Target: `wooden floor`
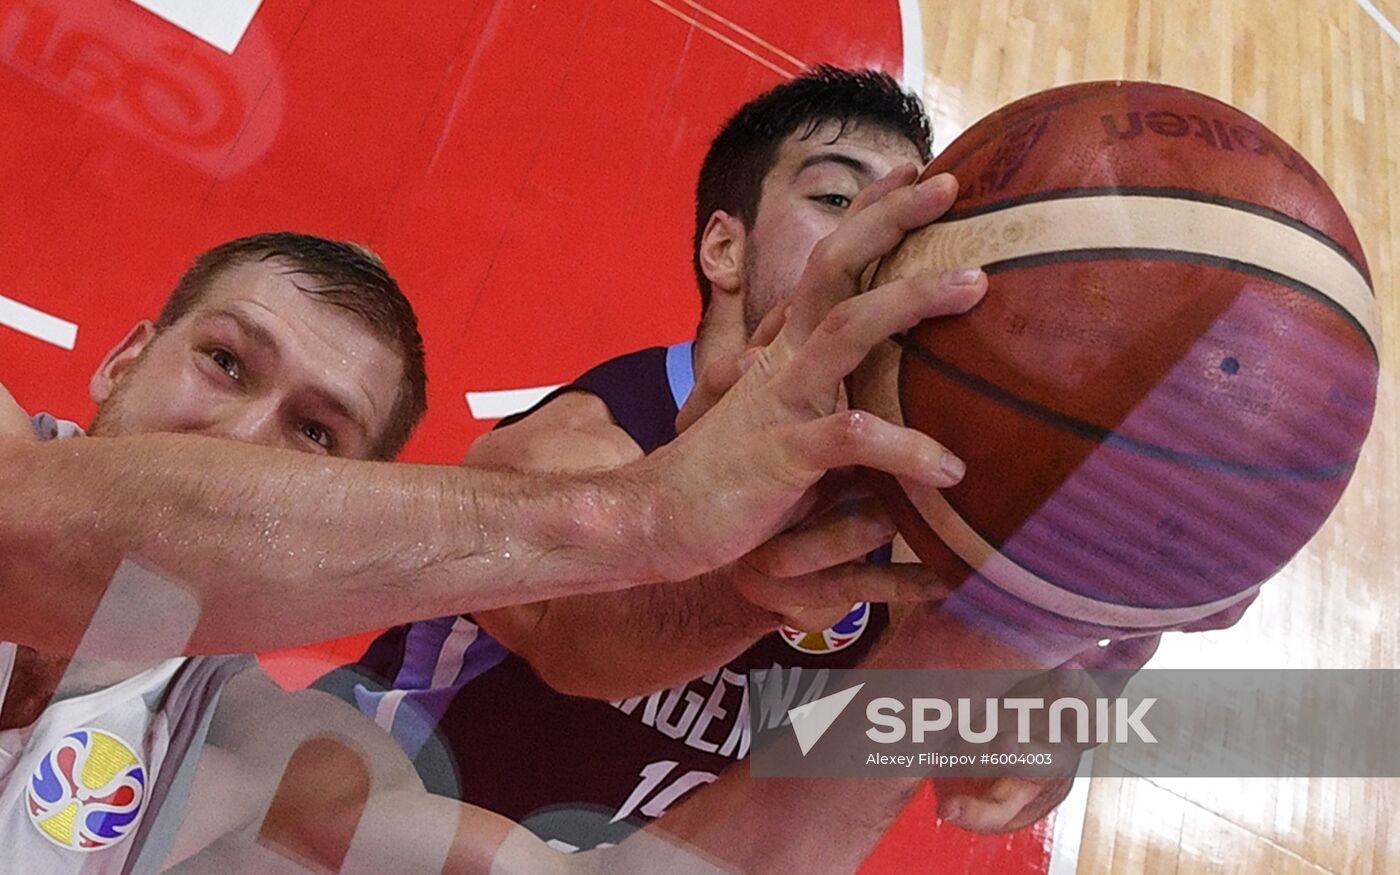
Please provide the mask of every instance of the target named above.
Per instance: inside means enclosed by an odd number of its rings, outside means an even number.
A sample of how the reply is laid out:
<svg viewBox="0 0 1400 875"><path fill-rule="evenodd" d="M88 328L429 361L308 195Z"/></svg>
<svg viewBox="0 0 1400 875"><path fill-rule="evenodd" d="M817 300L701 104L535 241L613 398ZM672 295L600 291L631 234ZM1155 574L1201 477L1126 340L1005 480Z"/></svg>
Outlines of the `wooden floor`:
<svg viewBox="0 0 1400 875"><path fill-rule="evenodd" d="M1078 80L1120 78L1162 81L1206 92L1248 111L1295 145L1323 173L1350 214L1369 257L1385 325L1380 402L1373 434L1343 503L1315 541L1272 583L1239 626L1219 633L1170 636L1152 665L1158 667L1400 668L1400 411L1397 407L1397 343L1396 241L1400 233L1400 44L1354 0L921 0L924 59L922 89L935 121L940 146L991 109L1030 92ZM1096 778L1091 786L1076 871L1084 873L1400 873L1400 780L1160 780ZM1373 8L1392 22L1400 21L1400 0L1375 0Z"/></svg>

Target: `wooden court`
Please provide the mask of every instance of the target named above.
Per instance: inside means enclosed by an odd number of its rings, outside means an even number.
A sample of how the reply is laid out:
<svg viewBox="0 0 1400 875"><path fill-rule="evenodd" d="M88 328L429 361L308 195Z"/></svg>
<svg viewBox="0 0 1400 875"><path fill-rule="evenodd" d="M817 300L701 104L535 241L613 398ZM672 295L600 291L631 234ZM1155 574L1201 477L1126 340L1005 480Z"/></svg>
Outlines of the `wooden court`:
<svg viewBox="0 0 1400 875"><path fill-rule="evenodd" d="M1161 81L1202 91L1246 110L1296 146L1327 179L1352 218L1370 261L1384 324L1379 405L1371 437L1342 504L1316 539L1272 582L1237 627L1222 632L1168 636L1152 667L1400 668L1400 540L1395 519L1400 498L1400 463L1397 358L1396 244L1400 231L1400 36L1355 0L1130 0L1126 2L1003 0L944 0L920 4L924 59L922 89L944 146L955 133L998 106L1030 92L1067 82L1122 78ZM1133 779L1095 778L1088 792L1077 855L1070 823L1057 830L1050 871L1093 873L1386 873L1400 871L1400 780ZM1380 0L1371 9L1392 24L1399 20L1400 2Z"/></svg>

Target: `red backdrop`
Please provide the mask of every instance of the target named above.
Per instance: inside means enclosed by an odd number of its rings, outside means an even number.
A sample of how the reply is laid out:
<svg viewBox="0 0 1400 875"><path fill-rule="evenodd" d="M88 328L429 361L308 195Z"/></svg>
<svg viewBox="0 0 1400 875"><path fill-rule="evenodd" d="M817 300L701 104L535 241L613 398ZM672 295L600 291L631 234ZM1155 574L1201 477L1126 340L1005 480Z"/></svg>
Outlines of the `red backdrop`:
<svg viewBox="0 0 1400 875"><path fill-rule="evenodd" d="M711 0L704 6L689 0L439 0L430 4L265 0L234 54L225 54L125 0L0 0L0 295L77 325L71 350L0 325L0 379L25 406L85 422L92 410L84 389L91 369L135 319L153 314L192 255L230 237L278 227L364 242L380 252L414 301L423 323L431 378L429 415L404 455L415 461L453 462L490 423L472 418L463 393L559 383L611 354L689 337L699 311L689 264L692 186L707 140L736 105L809 64L826 61L901 71L901 21L896 0ZM1004 839L978 839L935 823L926 789L868 864L867 872L1045 872L1049 838L1043 830ZM267 664L287 683L318 674L323 659L353 659L365 642L360 638L270 658Z"/></svg>

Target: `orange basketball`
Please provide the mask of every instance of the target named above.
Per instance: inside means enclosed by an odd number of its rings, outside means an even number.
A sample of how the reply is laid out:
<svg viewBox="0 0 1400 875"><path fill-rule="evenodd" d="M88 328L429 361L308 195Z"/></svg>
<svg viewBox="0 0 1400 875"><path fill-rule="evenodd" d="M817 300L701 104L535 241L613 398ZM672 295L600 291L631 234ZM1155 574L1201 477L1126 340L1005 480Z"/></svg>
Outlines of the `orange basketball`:
<svg viewBox="0 0 1400 875"><path fill-rule="evenodd" d="M968 475L920 513L894 485L887 496L900 530L921 558L959 584L959 609L1031 632L1111 639L1188 625L1241 604L1315 533L1340 498L1371 422L1378 380L1376 304L1362 247L1341 206L1320 175L1287 143L1241 111L1198 93L1148 82L1097 82L1060 87L1016 101L973 126L934 161L924 175L953 172L962 190L949 214L913 235L879 267L876 284L921 269L981 265L991 280L986 300L965 316L926 322L903 337L898 389L904 418L967 461Z"/></svg>

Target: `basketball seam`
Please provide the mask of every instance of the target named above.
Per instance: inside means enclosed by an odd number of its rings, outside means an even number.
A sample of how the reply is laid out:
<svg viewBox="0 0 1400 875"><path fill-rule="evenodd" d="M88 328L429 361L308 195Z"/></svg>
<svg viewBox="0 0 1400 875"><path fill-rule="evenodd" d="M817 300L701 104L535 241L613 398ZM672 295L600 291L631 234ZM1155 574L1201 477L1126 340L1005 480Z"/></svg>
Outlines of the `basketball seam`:
<svg viewBox="0 0 1400 875"><path fill-rule="evenodd" d="M1165 261L1194 264L1223 268L1251 275L1285 287L1313 298L1338 314L1360 334L1375 360L1379 363L1379 351L1371 332L1344 305L1314 286L1268 268L1236 259L1186 250L1148 247L1094 247L1082 249L1064 250L1008 258L983 265L983 271L990 276L1000 272L1046 265L1102 260Z"/></svg>
<svg viewBox="0 0 1400 875"><path fill-rule="evenodd" d="M1110 639L1120 637L1125 629L1143 632L1168 631L1176 627L1206 619L1215 614L1207 614L1194 620L1148 623L1140 621L1133 623L1126 622L1111 624L1082 618L1028 599L975 570L975 574L996 590L999 595L1010 598L1029 608L1051 614L1063 620L1096 630L1104 637ZM1181 610L1176 608L1167 609L1148 606L1141 606L1107 600L1097 595L1086 595L1044 576L1017 560L1006 557L1008 561L1020 566L1029 573L1041 578L1054 587L1096 602L1110 608L1122 608L1147 612L1162 610ZM1237 593L1236 603L1259 590L1259 583ZM1029 626L1018 622L1018 626L1029 631L1033 631ZM972 601L977 597L964 594L963 598Z"/></svg>
<svg viewBox="0 0 1400 875"><path fill-rule="evenodd" d="M1055 410L1047 406L1020 396L982 377L977 376L939 358L901 333L893 338L905 352L931 369L957 382L981 395L1061 430L1095 442L1139 455L1172 462L1199 469L1216 471L1264 480L1330 480L1349 472L1357 462L1354 458L1315 468L1303 468L1250 464L1176 450L1124 435L1111 428L1094 424Z"/></svg>
<svg viewBox="0 0 1400 875"><path fill-rule="evenodd" d="M1180 188L1143 186L1102 186L1065 188L1013 197L978 206L951 210L938 221L949 222L976 217L1027 204L1073 199L1110 196L1131 197L1156 197L1212 204L1242 211L1285 224L1311 237L1336 252L1361 274L1374 297L1374 286L1368 265L1358 261L1344 246L1325 233L1311 225L1274 209L1238 199Z"/></svg>

